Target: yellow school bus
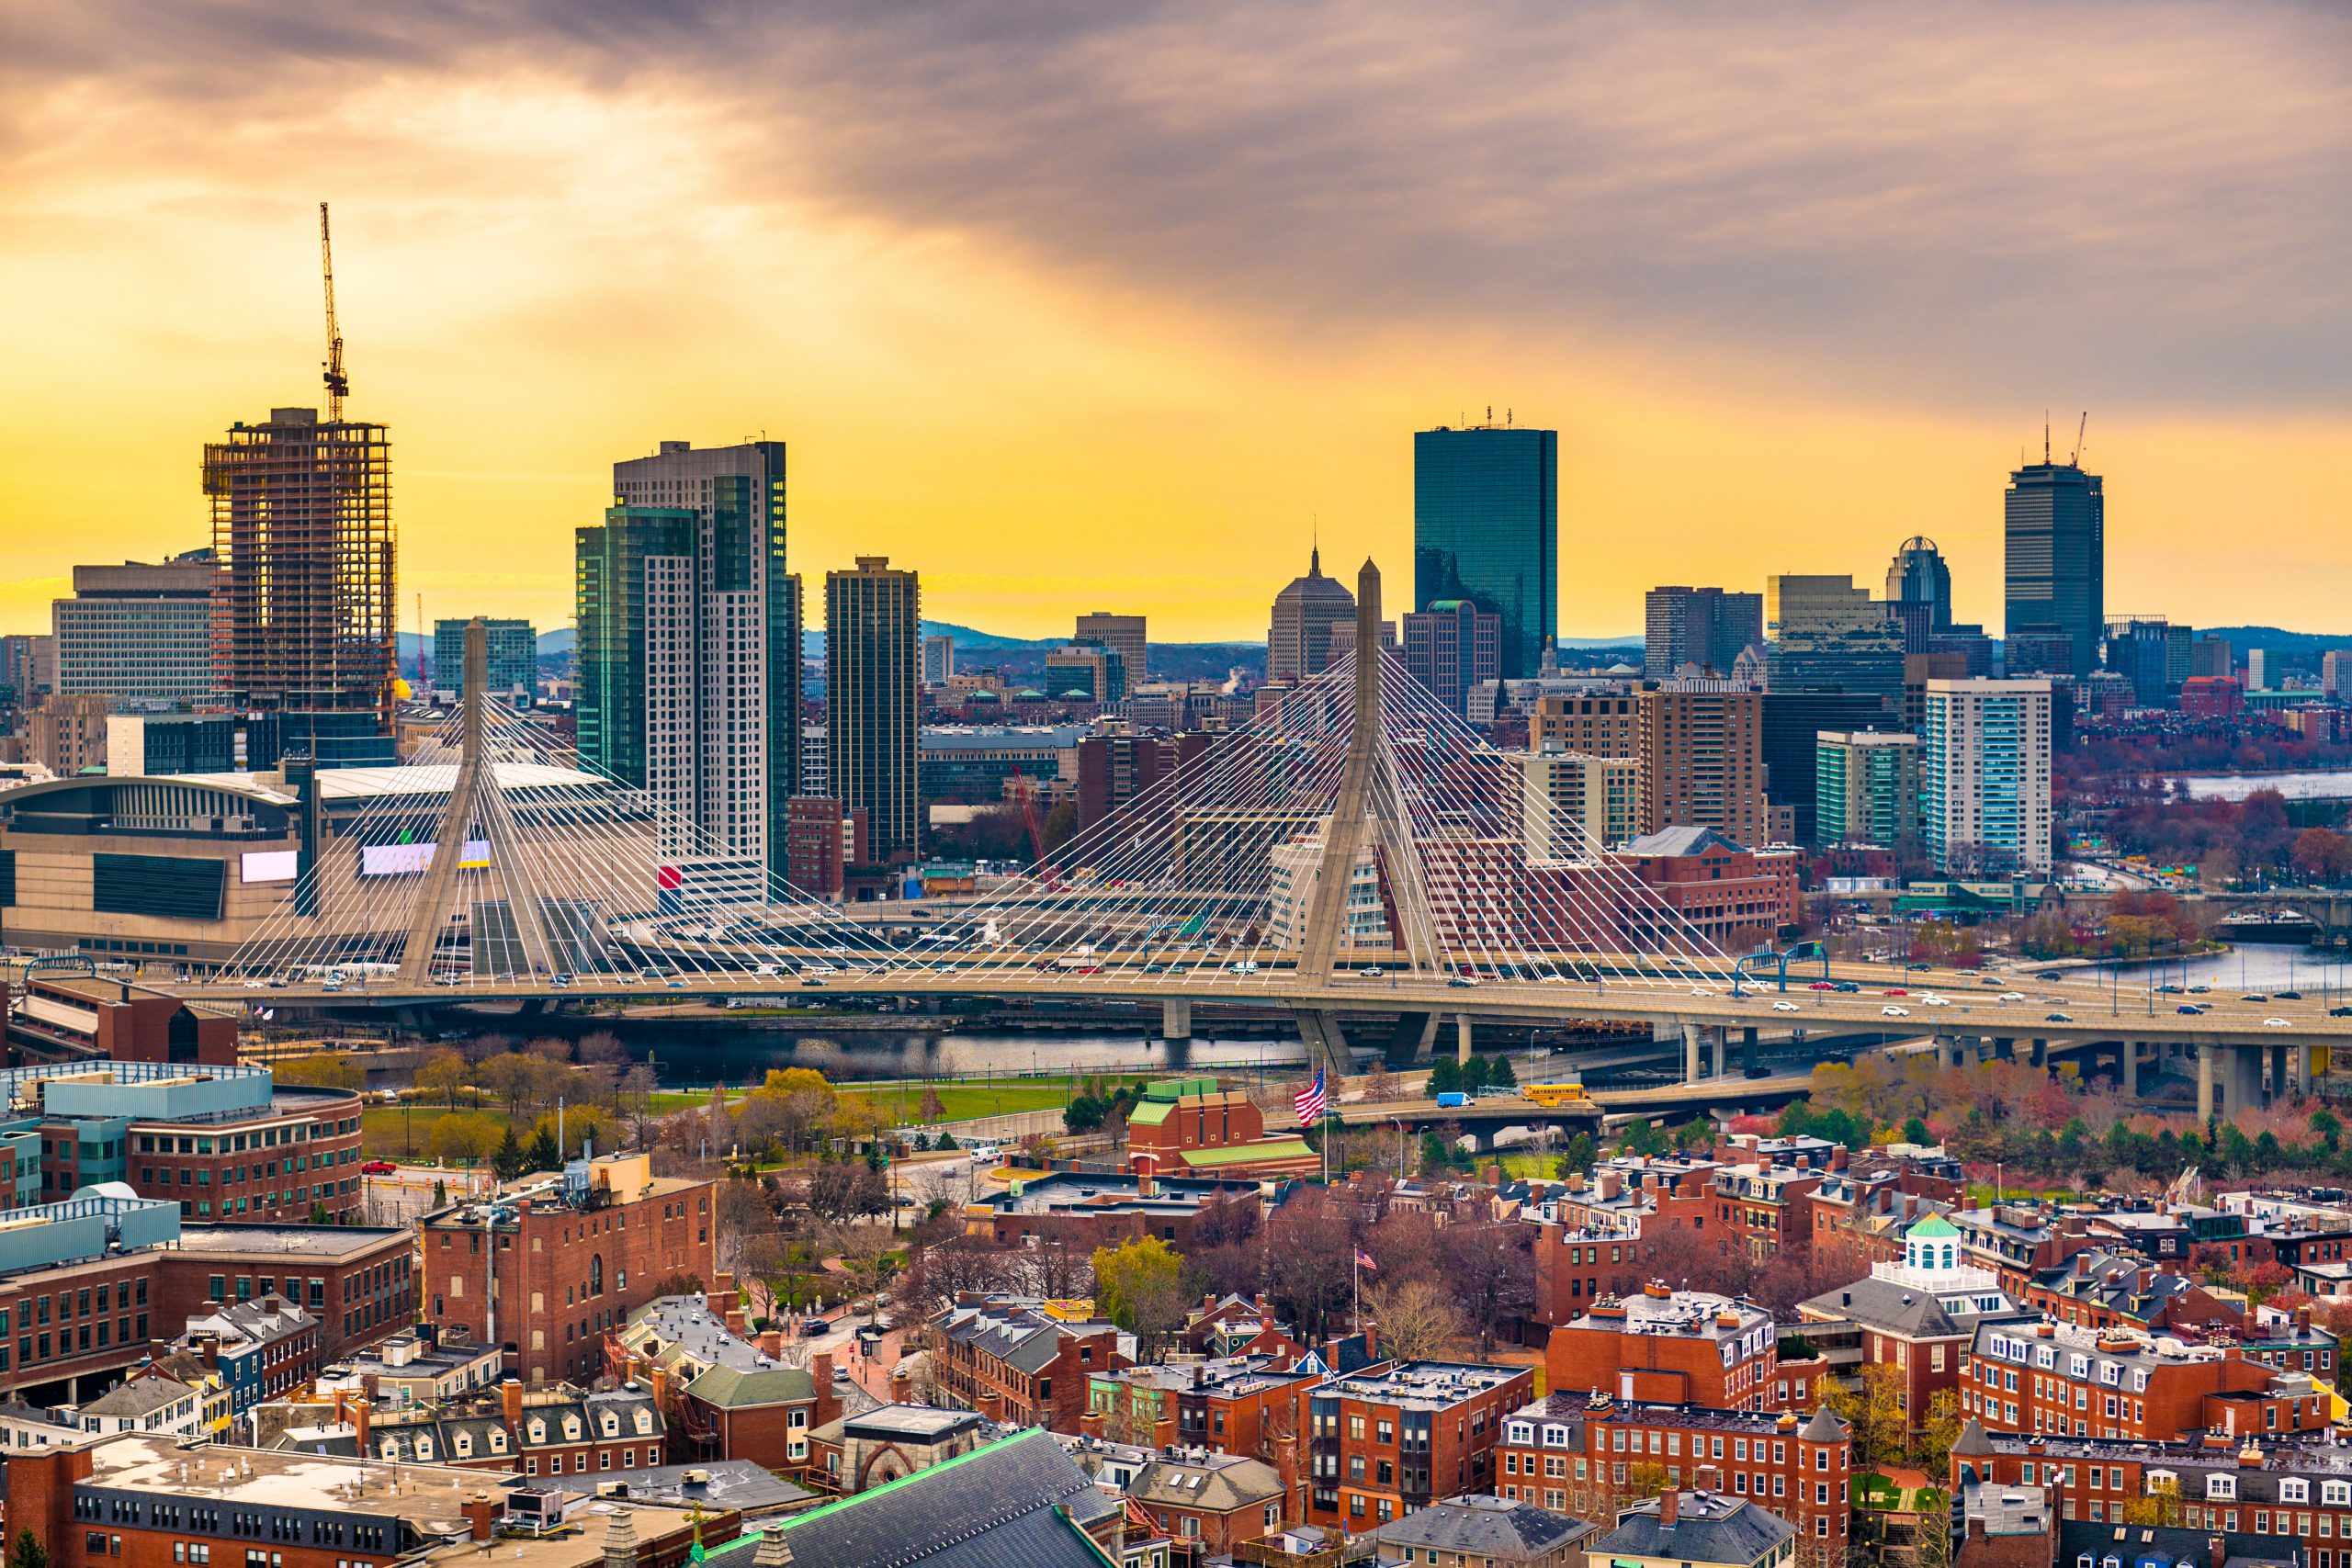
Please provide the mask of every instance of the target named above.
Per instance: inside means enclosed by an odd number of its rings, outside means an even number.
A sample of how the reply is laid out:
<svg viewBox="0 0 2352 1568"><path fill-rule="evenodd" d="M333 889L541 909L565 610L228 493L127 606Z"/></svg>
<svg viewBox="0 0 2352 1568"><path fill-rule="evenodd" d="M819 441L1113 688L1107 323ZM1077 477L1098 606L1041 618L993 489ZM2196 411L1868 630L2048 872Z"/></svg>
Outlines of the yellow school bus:
<svg viewBox="0 0 2352 1568"><path fill-rule="evenodd" d="M1555 1108L1562 1105L1589 1103L1592 1097L1580 1082L1571 1083L1531 1084L1521 1089L1522 1098L1547 1108Z"/></svg>

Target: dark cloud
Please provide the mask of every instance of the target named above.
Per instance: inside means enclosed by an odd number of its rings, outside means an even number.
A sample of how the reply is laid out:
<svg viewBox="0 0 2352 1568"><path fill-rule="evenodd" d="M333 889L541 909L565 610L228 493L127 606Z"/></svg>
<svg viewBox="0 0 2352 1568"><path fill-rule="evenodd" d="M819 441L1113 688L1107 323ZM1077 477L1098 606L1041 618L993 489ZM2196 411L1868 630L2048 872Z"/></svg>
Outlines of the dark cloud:
<svg viewBox="0 0 2352 1568"><path fill-rule="evenodd" d="M175 114L276 116L385 73L548 73L600 87L651 89L718 108L756 130L731 183L922 227L978 231L1061 269L1238 313L1278 333L1334 343L1393 323L1501 334L1552 347L1651 345L1716 359L1729 374L1841 385L1860 398L2039 405L2044 395L2158 406L2345 407L2352 321L2341 300L2352 237L2352 13L2300 6L1564 5L961 3L624 4L617 0L208 6L120 0L20 15L0 39L0 85L20 105L40 84L93 78Z"/></svg>

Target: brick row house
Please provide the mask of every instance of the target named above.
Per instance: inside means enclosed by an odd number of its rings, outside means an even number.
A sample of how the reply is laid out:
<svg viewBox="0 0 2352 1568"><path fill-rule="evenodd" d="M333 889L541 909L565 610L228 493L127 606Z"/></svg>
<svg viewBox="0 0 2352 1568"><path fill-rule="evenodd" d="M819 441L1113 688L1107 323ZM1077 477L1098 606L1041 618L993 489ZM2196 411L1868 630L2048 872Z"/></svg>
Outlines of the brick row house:
<svg viewBox="0 0 2352 1568"><path fill-rule="evenodd" d="M1035 1298L960 1292L956 1303L934 1314L927 1327L930 1366L937 1395L993 1420L1015 1426L1039 1426L1074 1436L1088 1407L1090 1377L1136 1363L1136 1339L1112 1323L1092 1317L1092 1302L1048 1302Z"/></svg>

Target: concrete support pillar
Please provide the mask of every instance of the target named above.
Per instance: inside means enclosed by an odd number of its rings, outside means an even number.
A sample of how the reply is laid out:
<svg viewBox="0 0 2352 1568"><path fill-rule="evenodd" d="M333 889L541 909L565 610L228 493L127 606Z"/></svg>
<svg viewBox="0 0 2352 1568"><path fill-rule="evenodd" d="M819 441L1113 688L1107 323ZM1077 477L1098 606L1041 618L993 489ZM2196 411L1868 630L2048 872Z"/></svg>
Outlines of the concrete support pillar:
<svg viewBox="0 0 2352 1568"><path fill-rule="evenodd" d="M1192 1002L1187 998L1167 998L1162 1003L1161 1037L1166 1040L1189 1040L1192 1036Z"/></svg>
<svg viewBox="0 0 2352 1568"><path fill-rule="evenodd" d="M2222 1048L2209 1042L2199 1043L2197 1079L2198 1098L2198 1120L2200 1127L2211 1124L2215 1117L2216 1056Z"/></svg>
<svg viewBox="0 0 2352 1568"><path fill-rule="evenodd" d="M1466 1064L1473 1053L1474 1033L1472 1018L1467 1012L1456 1015L1456 1064Z"/></svg>
<svg viewBox="0 0 2352 1568"><path fill-rule="evenodd" d="M2007 1037L1996 1037L1993 1041L1993 1054L1996 1058L2001 1060L2014 1060L2014 1039Z"/></svg>
<svg viewBox="0 0 2352 1568"><path fill-rule="evenodd" d="M2030 1065L2037 1068L2045 1067L2047 1064L2047 1040L2038 1038L2031 1041L2030 1052Z"/></svg>
<svg viewBox="0 0 2352 1568"><path fill-rule="evenodd" d="M2119 1062L2119 1082L2123 1098L2129 1100L2138 1099L2138 1061L2139 1046L2137 1042L2127 1040L2120 1043Z"/></svg>
<svg viewBox="0 0 2352 1568"><path fill-rule="evenodd" d="M1684 1083L1694 1085L1701 1081L1701 1026L1685 1024L1683 1028L1684 1054Z"/></svg>
<svg viewBox="0 0 2352 1568"><path fill-rule="evenodd" d="M1742 1030L1743 1060L1742 1065L1744 1072L1752 1073L1759 1066L1759 1029L1755 1026L1747 1026Z"/></svg>
<svg viewBox="0 0 2352 1568"><path fill-rule="evenodd" d="M2256 1047L2233 1048L2233 1066L2230 1100L2223 1115L2235 1117L2261 1107L2264 1102L2262 1083L2263 1076L2262 1048Z"/></svg>

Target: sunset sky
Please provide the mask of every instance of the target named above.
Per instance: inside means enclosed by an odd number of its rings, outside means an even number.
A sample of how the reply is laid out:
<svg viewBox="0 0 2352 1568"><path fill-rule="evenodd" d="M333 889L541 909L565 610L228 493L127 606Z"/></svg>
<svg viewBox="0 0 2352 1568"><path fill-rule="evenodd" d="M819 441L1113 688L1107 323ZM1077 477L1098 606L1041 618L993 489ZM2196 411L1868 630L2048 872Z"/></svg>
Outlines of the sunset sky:
<svg viewBox="0 0 2352 1568"><path fill-rule="evenodd" d="M1066 634L1075 612L1148 610L1156 638L1262 637L1272 593L1304 566L1311 531L1345 568L1368 552L1409 578L1411 431L1485 410L1560 430L1563 634L1636 632L1643 589L1665 581L1758 589L1768 571L1850 571L1876 588L1897 542L1924 531L1952 561L1961 613L1999 633L2001 488L2049 409L2062 456L2088 409L2087 467L2107 476L2109 610L2352 633L2352 14L2336 4L2088 5L1191 4L343 0L86 0L0 10L0 630L43 630L74 562L153 557L206 542L199 445L232 422L319 400L318 200L331 200L354 415L391 426L402 613L571 618L571 532L604 506L611 462L670 438L788 442L791 562L812 581L867 552L921 570L929 615L1019 636Z"/></svg>

